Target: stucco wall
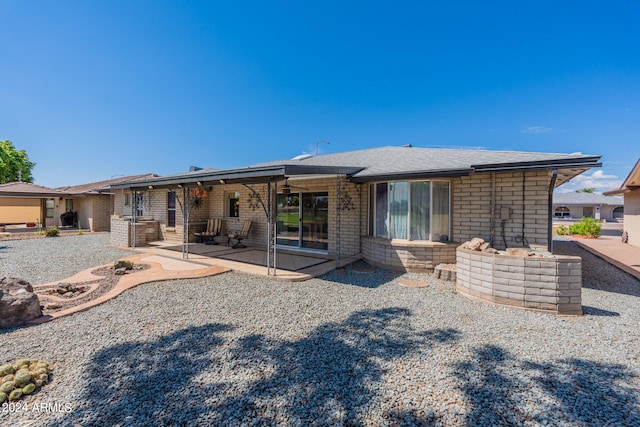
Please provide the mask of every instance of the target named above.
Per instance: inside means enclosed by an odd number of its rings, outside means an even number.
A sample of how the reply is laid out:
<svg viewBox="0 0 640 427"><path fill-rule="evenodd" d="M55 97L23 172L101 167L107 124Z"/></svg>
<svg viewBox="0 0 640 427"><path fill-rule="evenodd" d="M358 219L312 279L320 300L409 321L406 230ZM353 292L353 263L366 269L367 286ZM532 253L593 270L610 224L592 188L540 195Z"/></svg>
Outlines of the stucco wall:
<svg viewBox="0 0 640 427"><path fill-rule="evenodd" d="M629 238L628 243L632 245L640 247L640 189L624 194L624 207L625 211L624 222L624 230L627 231Z"/></svg>

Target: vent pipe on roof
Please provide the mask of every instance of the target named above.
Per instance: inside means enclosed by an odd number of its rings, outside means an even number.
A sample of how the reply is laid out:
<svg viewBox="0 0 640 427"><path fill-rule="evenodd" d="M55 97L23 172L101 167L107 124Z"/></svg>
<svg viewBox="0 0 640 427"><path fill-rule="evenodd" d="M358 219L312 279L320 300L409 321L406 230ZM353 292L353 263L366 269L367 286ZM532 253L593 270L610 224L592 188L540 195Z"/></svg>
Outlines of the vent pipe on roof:
<svg viewBox="0 0 640 427"><path fill-rule="evenodd" d="M202 170L203 168L196 166L190 166L189 171L192 172Z"/></svg>

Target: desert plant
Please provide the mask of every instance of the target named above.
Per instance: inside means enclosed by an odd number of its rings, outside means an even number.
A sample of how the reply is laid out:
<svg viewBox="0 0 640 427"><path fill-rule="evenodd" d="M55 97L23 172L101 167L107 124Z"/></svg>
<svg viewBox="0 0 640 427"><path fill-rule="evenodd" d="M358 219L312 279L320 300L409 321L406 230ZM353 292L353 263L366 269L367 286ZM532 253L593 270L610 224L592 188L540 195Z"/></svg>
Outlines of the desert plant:
<svg viewBox="0 0 640 427"><path fill-rule="evenodd" d="M56 226L52 226L54 227L47 228L45 232L46 237L55 237L59 235L59 230Z"/></svg>
<svg viewBox="0 0 640 427"><path fill-rule="evenodd" d="M599 237L602 225L600 221L598 221L593 218L587 217L583 217L580 222L575 223L571 225L569 229L571 234L592 237Z"/></svg>
<svg viewBox="0 0 640 427"><path fill-rule="evenodd" d="M560 225L562 226L558 226L556 230L557 235L564 236L562 235L567 235L571 232L570 231L569 227L565 225Z"/></svg>
<svg viewBox="0 0 640 427"><path fill-rule="evenodd" d="M45 361L34 359L20 359L11 364L0 366L0 404L8 400L13 401L18 400L24 396L30 395L36 391L48 381L50 369L49 364Z"/></svg>

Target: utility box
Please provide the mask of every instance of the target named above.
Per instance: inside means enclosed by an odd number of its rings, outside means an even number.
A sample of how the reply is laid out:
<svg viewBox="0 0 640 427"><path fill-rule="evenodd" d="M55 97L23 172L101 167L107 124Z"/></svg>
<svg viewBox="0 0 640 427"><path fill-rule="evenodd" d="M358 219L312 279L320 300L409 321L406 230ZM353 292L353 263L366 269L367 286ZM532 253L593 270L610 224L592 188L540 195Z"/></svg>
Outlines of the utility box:
<svg viewBox="0 0 640 427"><path fill-rule="evenodd" d="M501 215L500 219L504 221L509 220L511 217L511 208L506 207L502 207L504 208L501 208Z"/></svg>

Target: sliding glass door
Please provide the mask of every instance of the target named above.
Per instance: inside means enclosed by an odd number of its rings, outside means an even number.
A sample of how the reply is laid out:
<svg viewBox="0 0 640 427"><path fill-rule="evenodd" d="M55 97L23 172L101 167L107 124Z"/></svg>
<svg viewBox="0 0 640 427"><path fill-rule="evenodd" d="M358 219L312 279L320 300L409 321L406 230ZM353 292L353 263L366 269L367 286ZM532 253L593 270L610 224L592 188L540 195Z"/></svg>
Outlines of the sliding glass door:
<svg viewBox="0 0 640 427"><path fill-rule="evenodd" d="M328 192L309 192L305 193L277 194L277 244L280 245L301 248L324 250L328 250Z"/></svg>

